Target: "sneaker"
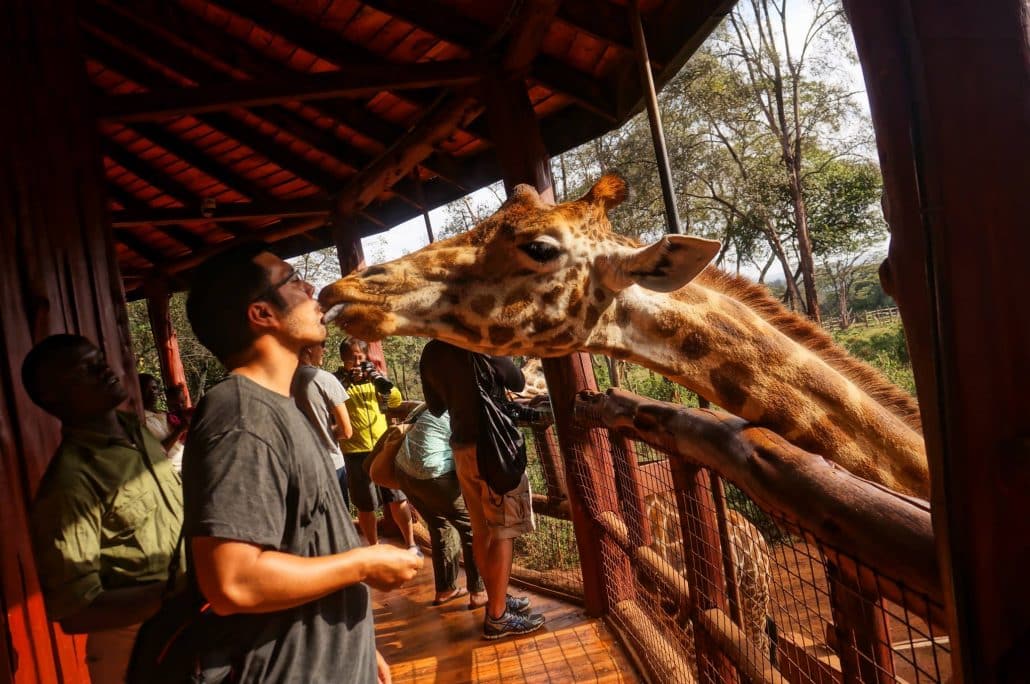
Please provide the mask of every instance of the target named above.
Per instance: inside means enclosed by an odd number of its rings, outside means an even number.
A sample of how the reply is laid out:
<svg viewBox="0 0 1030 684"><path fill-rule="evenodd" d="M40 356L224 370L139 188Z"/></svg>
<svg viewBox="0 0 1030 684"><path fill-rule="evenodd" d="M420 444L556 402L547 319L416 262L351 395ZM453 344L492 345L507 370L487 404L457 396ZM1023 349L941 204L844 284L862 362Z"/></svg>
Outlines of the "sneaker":
<svg viewBox="0 0 1030 684"><path fill-rule="evenodd" d="M530 614L530 599L527 597L515 597L510 594L506 594L506 610L509 612L525 616Z"/></svg>
<svg viewBox="0 0 1030 684"><path fill-rule="evenodd" d="M484 622L483 637L488 640L494 640L509 636L528 634L542 627L545 621L544 616L539 614L527 615L516 614L506 610L500 618L493 619L488 614Z"/></svg>

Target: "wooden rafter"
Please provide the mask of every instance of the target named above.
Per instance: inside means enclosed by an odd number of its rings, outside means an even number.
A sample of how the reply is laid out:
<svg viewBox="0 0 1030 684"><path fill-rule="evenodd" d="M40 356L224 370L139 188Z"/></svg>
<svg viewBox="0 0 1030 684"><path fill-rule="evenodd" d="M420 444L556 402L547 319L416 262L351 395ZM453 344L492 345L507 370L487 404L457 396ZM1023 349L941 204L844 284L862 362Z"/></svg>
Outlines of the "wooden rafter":
<svg viewBox="0 0 1030 684"><path fill-rule="evenodd" d="M121 95L111 95L97 103L97 114L104 119L119 121L137 121L156 120L172 116L288 102L340 98L366 98L386 90L401 90L464 86L477 83L485 70L478 61L455 61L349 67L340 71L291 76L288 80L263 79L259 81L232 81L216 85L171 89Z"/></svg>
<svg viewBox="0 0 1030 684"><path fill-rule="evenodd" d="M188 205L195 202L199 204L199 196L190 188L171 177L162 173L155 167L112 140L108 139L102 139L101 146L103 154L154 188L184 205Z"/></svg>
<svg viewBox="0 0 1030 684"><path fill-rule="evenodd" d="M440 102L428 111L422 120L374 162L353 178L336 198L336 216L348 217L364 208L383 192L408 175L417 164L431 153L435 144L452 133L455 129L476 105L475 100L469 97L454 96Z"/></svg>
<svg viewBox="0 0 1030 684"><path fill-rule="evenodd" d="M220 112L197 115L197 119L267 158L281 168L319 187L328 188L336 187L340 181L317 165L293 153L287 148L230 114ZM129 55L93 36L84 36L88 55L100 63L144 86L166 83L168 79L163 73L134 59Z"/></svg>
<svg viewBox="0 0 1030 684"><path fill-rule="evenodd" d="M558 11L558 18L577 29L585 32L596 38L631 53L634 47L629 27L629 15L624 6L608 2L598 2L594 0L563 0Z"/></svg>
<svg viewBox="0 0 1030 684"><path fill-rule="evenodd" d="M211 204L205 207L194 206L179 208L135 208L112 212L112 224L117 227L147 224L157 226L198 222L230 222L272 218L282 218L319 215L328 215L331 207L330 201L324 197L316 197L291 200L270 200L241 203L221 203Z"/></svg>
<svg viewBox="0 0 1030 684"><path fill-rule="evenodd" d="M540 46L550 25L553 21L560 4L560 0L528 0L523 5L517 18L504 54L501 61L502 68L509 73L520 73L530 68L540 50ZM539 75L534 72L534 77L539 79ZM547 83L546 79L541 81Z"/></svg>
<svg viewBox="0 0 1030 684"><path fill-rule="evenodd" d="M288 78L297 74L243 41L219 31L212 25L185 11L176 4L151 0L136 0L131 7L120 7L119 11L132 17L137 23L162 27L214 58L254 77L273 76L277 78ZM307 105L313 112L339 122L359 134L386 147L405 133L403 128L376 116L356 100L334 100L315 103ZM309 135L310 130L318 128L312 124L308 129L301 126L297 122L307 122L304 118L277 107L263 107L255 110L256 114L288 130L299 138L358 170L372 158L369 154L342 141L326 130L315 137ZM436 151L421 164L433 174L452 180L461 175L460 166L454 158L441 151ZM470 124L468 130L474 133L476 127ZM284 111L285 115L274 115L275 111ZM286 120L292 120L293 126L286 126Z"/></svg>
<svg viewBox="0 0 1030 684"><path fill-rule="evenodd" d="M217 161L190 143L182 139L158 123L142 122L126 126L131 130L142 137L159 146L201 172L237 192L254 200L259 200L267 194L259 185Z"/></svg>
<svg viewBox="0 0 1030 684"><path fill-rule="evenodd" d="M485 36L491 35L490 28L442 4L414 3L401 0L367 0L367 4L382 12L419 27L451 43L474 53L478 51ZM571 98L579 105L611 122L615 120L615 111L606 101L604 90L589 76L570 67L561 61L544 54L536 53L529 57L533 64L529 74L542 84ZM530 6L529 15L543 17L546 13L543 7ZM520 57L518 70L526 70L530 66L520 48ZM534 25L534 30L546 26L546 21Z"/></svg>

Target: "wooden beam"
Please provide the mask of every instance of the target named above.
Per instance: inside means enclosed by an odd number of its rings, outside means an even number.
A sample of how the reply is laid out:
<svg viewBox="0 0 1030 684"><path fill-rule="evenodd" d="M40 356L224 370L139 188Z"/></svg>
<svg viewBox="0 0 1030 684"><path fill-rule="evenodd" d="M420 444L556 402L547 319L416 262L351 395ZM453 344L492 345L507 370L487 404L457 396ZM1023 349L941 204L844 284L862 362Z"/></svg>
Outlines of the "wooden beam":
<svg viewBox="0 0 1030 684"><path fill-rule="evenodd" d="M148 0L135 0L130 7L119 6L119 11L138 23L165 29L218 60L251 77L291 78L297 73L235 37L225 34L207 22L184 10L178 4ZM308 107L319 114L335 120L366 138L377 142L385 147L404 134L405 129L375 115L359 102L346 100L309 103ZM336 137L336 142L321 149L356 169L361 168L371 157ZM455 178L459 172L457 162L447 154L437 151L423 162L423 167L448 180ZM287 110L265 106L258 114L270 121L272 109L288 113L296 121L306 121ZM475 133L475 125L470 125L467 131ZM291 129L291 133L300 136L303 132ZM279 126L286 117L281 117L275 123Z"/></svg>
<svg viewBox="0 0 1030 684"><path fill-rule="evenodd" d="M197 115L197 119L264 156L279 167L319 187L331 188L339 186L339 180L316 164L294 154L286 148L232 115L220 112ZM155 83L168 83L170 79L160 72L94 37L86 36L84 41L89 55L98 62L144 86L149 86Z"/></svg>
<svg viewBox="0 0 1030 684"><path fill-rule="evenodd" d="M482 63L470 60L358 66L347 65L339 71L302 75L298 74L282 80L234 81L211 86L200 86L109 96L95 104L100 119L119 121L147 121L182 115L288 102L340 98L367 98L383 91L465 86L476 83L485 72Z"/></svg>
<svg viewBox="0 0 1030 684"><path fill-rule="evenodd" d="M127 229L113 229L114 238L158 268L165 260L165 256Z"/></svg>
<svg viewBox="0 0 1030 684"><path fill-rule="evenodd" d="M475 100L470 97L455 96L442 101L427 112L423 119L376 160L349 182L336 198L335 216L342 218L348 217L365 207L400 180L404 179L423 159L431 154L435 145L450 135L476 106Z"/></svg>
<svg viewBox="0 0 1030 684"><path fill-rule="evenodd" d="M230 222L269 218L286 218L308 216L328 215L331 209L331 201L324 197L313 197L294 200L266 200L257 202L219 203L203 208L196 206L177 208L142 208L112 212L112 225L119 227L147 224L156 226L200 222Z"/></svg>
<svg viewBox="0 0 1030 684"><path fill-rule="evenodd" d="M537 48L528 52L524 46L512 43L508 50L519 52L519 58L511 58L507 68L522 75L526 73L546 87L569 97L579 105L611 122L615 121L615 107L608 102L615 98L588 75L575 69L558 59L539 53ZM494 28L481 23L441 4L416 3L399 0L369 0L366 4L384 13L421 28L447 41L477 54L490 47L483 44L484 38L497 33ZM546 29L545 15L549 13L553 20L554 0L535 0L528 10L524 8L522 17L536 17L521 30L517 22L514 32L534 33L538 42L542 39L541 29Z"/></svg>
<svg viewBox="0 0 1030 684"><path fill-rule="evenodd" d="M162 193L185 205L201 203L199 195L185 185L171 177L164 174L158 169L112 140L104 138L101 142L101 150L104 155Z"/></svg>
<svg viewBox="0 0 1030 684"><path fill-rule="evenodd" d="M267 196L266 191L258 184L219 162L190 143L182 139L161 125L154 123L138 123L127 126L132 131L154 143L201 172L237 192L253 200L258 200Z"/></svg>
<svg viewBox="0 0 1030 684"><path fill-rule="evenodd" d="M561 4L560 0L528 0L522 3L520 11L514 23L501 63L502 68L509 74L518 74L528 70L538 55L541 44Z"/></svg>
<svg viewBox="0 0 1030 684"><path fill-rule="evenodd" d="M575 29L583 32L626 52L632 52L633 48L632 38L629 28L629 15L624 5L607 2L597 2L593 0L563 0L558 11L558 18Z"/></svg>

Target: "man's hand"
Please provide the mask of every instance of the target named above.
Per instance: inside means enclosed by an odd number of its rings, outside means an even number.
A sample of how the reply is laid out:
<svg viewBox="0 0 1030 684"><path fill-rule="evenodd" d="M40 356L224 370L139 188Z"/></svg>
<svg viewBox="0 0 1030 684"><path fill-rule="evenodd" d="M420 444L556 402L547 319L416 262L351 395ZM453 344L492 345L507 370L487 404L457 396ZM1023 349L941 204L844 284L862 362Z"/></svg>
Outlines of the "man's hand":
<svg viewBox="0 0 1030 684"><path fill-rule="evenodd" d="M362 548L367 566L364 582L377 590L391 590L400 586L414 578L423 565L423 558L411 551L394 547L389 545L381 544Z"/></svg>
<svg viewBox="0 0 1030 684"><path fill-rule="evenodd" d="M379 684L392 684L392 677L389 665L377 648L376 652L378 680Z"/></svg>

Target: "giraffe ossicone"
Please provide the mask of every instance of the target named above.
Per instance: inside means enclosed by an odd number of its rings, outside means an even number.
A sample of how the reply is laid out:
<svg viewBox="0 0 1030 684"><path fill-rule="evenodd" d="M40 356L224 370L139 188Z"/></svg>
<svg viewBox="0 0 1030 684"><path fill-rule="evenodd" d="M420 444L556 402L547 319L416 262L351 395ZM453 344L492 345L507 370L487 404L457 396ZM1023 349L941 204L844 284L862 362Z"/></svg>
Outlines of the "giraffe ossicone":
<svg viewBox="0 0 1030 684"><path fill-rule="evenodd" d="M326 287L318 297L325 311L348 333L370 341L397 334L435 337L472 350L496 354L553 357L583 350L631 360L662 374L750 422L771 429L799 447L827 458L853 473L909 495L929 496L928 471L916 404L908 394L886 381L878 372L848 356L820 327L785 309L758 286L708 265L720 250L718 241L672 234L647 247L613 231L606 213L626 197L626 185L618 176L605 175L579 200L554 205L543 202L532 186L518 186L497 212L466 233L435 243L402 258L353 273Z"/></svg>

